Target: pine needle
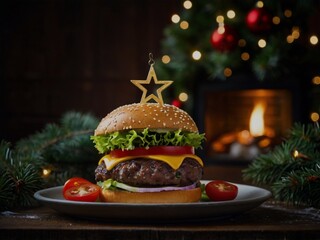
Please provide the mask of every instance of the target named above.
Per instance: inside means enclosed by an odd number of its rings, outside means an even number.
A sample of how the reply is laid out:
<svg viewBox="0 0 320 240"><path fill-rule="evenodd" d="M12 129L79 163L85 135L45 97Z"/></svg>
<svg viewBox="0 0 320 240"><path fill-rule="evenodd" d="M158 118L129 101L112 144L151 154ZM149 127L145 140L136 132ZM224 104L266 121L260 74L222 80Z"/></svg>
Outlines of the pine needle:
<svg viewBox="0 0 320 240"><path fill-rule="evenodd" d="M320 131L318 126L313 124L305 125L296 123L290 131L288 138L281 144L277 146L269 153L260 155L250 164L248 168L243 171L244 180L266 187L272 190L275 199L295 205L304 205L316 207L320 207Z"/></svg>
<svg viewBox="0 0 320 240"><path fill-rule="evenodd" d="M36 191L44 187L61 185L68 177L79 173L79 166L87 164L91 159L96 165L96 160L98 156L90 137L98 124L98 120L90 114L83 114L76 112L69 112L62 116L60 123L51 123L46 125L43 130L17 142L13 148L10 143L3 140L0 144L0 210L33 206L35 202L33 195ZM49 177L43 178L41 171L49 166L52 172ZM94 175L92 170L89 175ZM86 167L86 170L91 170Z"/></svg>

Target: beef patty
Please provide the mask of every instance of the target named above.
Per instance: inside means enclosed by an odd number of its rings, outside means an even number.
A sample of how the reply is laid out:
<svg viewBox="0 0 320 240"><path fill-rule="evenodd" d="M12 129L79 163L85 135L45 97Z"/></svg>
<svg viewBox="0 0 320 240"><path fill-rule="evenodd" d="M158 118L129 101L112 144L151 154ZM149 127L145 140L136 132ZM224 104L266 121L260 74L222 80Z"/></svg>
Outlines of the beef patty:
<svg viewBox="0 0 320 240"><path fill-rule="evenodd" d="M203 169L201 165L197 162L191 158L186 158L178 169L174 169L170 167L167 163L160 161L142 158L121 162L115 166L115 167L108 171L106 168L104 161L96 168L95 173L95 178L97 182L106 180L110 178L117 181L133 186L142 187L173 186L187 186L199 181L201 178L203 173Z"/></svg>

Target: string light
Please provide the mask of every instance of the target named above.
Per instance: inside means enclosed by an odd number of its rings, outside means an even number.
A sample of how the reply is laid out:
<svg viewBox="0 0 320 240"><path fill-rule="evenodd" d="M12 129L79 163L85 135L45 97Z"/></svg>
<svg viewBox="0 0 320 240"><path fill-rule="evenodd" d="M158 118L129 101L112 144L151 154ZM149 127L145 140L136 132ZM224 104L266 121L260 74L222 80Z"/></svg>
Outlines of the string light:
<svg viewBox="0 0 320 240"><path fill-rule="evenodd" d="M183 7L186 9L191 9L192 7L192 2L188 0L186 0L185 2L184 0Z"/></svg>
<svg viewBox="0 0 320 240"><path fill-rule="evenodd" d="M318 37L316 35L312 35L309 40L312 45L314 45L318 44Z"/></svg>
<svg viewBox="0 0 320 240"><path fill-rule="evenodd" d="M163 60L161 61L165 64L168 64L171 60L171 58L167 55L163 55L161 60Z"/></svg>
<svg viewBox="0 0 320 240"><path fill-rule="evenodd" d="M181 92L178 97L180 101L185 102L188 100L188 94L184 92Z"/></svg>
<svg viewBox="0 0 320 240"><path fill-rule="evenodd" d="M224 23L224 17L222 15L218 15L216 18L216 22L220 24L220 23Z"/></svg>
<svg viewBox="0 0 320 240"><path fill-rule="evenodd" d="M277 25L280 24L280 20L281 22L280 17L276 16L275 15L272 19L273 24Z"/></svg>
<svg viewBox="0 0 320 240"><path fill-rule="evenodd" d="M171 21L174 23L178 23L180 20L180 16L178 14L174 14L173 16L172 14Z"/></svg>
<svg viewBox="0 0 320 240"><path fill-rule="evenodd" d="M189 23L186 21L182 21L180 24L180 28L184 30L188 29L189 27Z"/></svg>
<svg viewBox="0 0 320 240"><path fill-rule="evenodd" d="M294 150L293 153L293 157L296 158L299 156L299 151L298 150Z"/></svg>
<svg viewBox="0 0 320 240"><path fill-rule="evenodd" d="M51 174L52 170L48 168L49 169L45 168L42 170L43 177L47 177Z"/></svg>
<svg viewBox="0 0 320 240"><path fill-rule="evenodd" d="M287 41L289 44L293 43L294 39L295 38L291 35L288 35L286 41L287 39Z"/></svg>
<svg viewBox="0 0 320 240"><path fill-rule="evenodd" d="M298 150L294 150L292 154L293 157L296 158L309 159L309 157L304 154L299 152Z"/></svg>
<svg viewBox="0 0 320 240"><path fill-rule="evenodd" d="M220 23L218 29L217 30L219 34L224 34L225 30L224 24L222 23Z"/></svg>
<svg viewBox="0 0 320 240"><path fill-rule="evenodd" d="M250 56L249 53L245 52L244 51L241 55L241 59L244 61L245 61L249 60Z"/></svg>
<svg viewBox="0 0 320 240"><path fill-rule="evenodd" d="M284 12L284 16L288 18L290 18L292 15L292 11L290 9L286 9Z"/></svg>
<svg viewBox="0 0 320 240"><path fill-rule="evenodd" d="M227 16L230 20L231 19L235 18L236 14L234 10L228 10L227 12Z"/></svg>
<svg viewBox="0 0 320 240"><path fill-rule="evenodd" d="M293 27L292 30L292 36L294 39L298 39L300 36L300 28L298 27Z"/></svg>
<svg viewBox="0 0 320 240"><path fill-rule="evenodd" d="M310 117L311 121L316 122L318 122L320 118L320 117L319 113L315 112L312 112L310 115ZM312 80L312 83L315 85L320 85L320 76L314 76Z"/></svg>
<svg viewBox="0 0 320 240"><path fill-rule="evenodd" d="M195 50L192 54L192 58L195 60L200 60L201 58L201 52L197 50Z"/></svg>
<svg viewBox="0 0 320 240"><path fill-rule="evenodd" d="M240 39L238 42L238 44L241 48L242 47L246 46L246 41L244 39Z"/></svg>
<svg viewBox="0 0 320 240"><path fill-rule="evenodd" d="M231 69L227 67L227 68L224 69L224 74L226 77L230 77L232 74L232 70Z"/></svg>
<svg viewBox="0 0 320 240"><path fill-rule="evenodd" d="M294 42L294 40L298 39L300 36L300 28L296 26L292 28L292 33L289 35L288 35L286 39L289 44Z"/></svg>
<svg viewBox="0 0 320 240"><path fill-rule="evenodd" d="M263 1L259 1L256 3L256 7L261 8L263 8L264 4Z"/></svg>
<svg viewBox="0 0 320 240"><path fill-rule="evenodd" d="M320 118L319 113L315 112L312 112L310 115L310 119L314 122L315 122L319 121Z"/></svg>
<svg viewBox="0 0 320 240"><path fill-rule="evenodd" d="M266 46L266 41L264 39L260 39L258 42L258 46L261 48L267 47Z"/></svg>
<svg viewBox="0 0 320 240"><path fill-rule="evenodd" d="M315 76L314 78L313 76L312 83L316 85L320 85L320 76Z"/></svg>

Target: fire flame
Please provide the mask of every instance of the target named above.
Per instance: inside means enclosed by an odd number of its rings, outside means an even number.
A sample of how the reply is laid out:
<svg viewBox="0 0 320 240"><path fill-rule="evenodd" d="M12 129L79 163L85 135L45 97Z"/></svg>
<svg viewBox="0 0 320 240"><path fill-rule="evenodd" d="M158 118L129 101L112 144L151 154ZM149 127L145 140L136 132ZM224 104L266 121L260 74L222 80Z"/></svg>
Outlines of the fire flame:
<svg viewBox="0 0 320 240"><path fill-rule="evenodd" d="M260 102L256 104L255 104L254 108L250 117L249 129L252 136L257 137L257 136L261 136L264 134L265 130L264 124L264 120L265 104L264 104Z"/></svg>

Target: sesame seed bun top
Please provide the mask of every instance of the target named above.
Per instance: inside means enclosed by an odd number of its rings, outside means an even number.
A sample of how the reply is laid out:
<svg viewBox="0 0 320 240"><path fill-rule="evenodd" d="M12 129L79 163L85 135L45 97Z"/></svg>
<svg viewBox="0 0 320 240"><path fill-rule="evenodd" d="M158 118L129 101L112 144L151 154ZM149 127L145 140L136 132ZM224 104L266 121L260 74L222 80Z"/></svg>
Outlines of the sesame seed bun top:
<svg viewBox="0 0 320 240"><path fill-rule="evenodd" d="M133 103L135 104L126 105L119 107L111 112L106 116L102 119L95 131L95 135L103 135L114 132L135 129L145 129L145 128L161 130L175 130L180 129L185 131L198 133L198 129L195 123L191 117L188 113L172 105L166 104L162 105L158 103Z"/></svg>

